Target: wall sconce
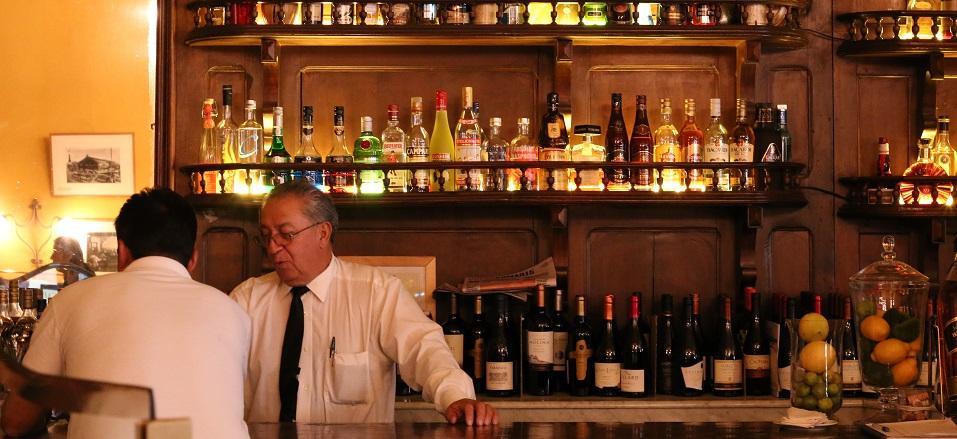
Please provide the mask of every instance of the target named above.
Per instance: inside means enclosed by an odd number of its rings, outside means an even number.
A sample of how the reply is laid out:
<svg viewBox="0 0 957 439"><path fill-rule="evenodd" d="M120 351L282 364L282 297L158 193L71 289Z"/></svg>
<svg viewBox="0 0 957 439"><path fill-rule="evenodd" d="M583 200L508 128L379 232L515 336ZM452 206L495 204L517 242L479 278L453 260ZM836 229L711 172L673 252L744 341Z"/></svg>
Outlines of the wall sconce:
<svg viewBox="0 0 957 439"><path fill-rule="evenodd" d="M8 227L3 228L13 229L15 236L31 251L31 263L38 267L43 263L40 257L40 250L53 238L54 228L63 218L55 216L49 225L42 222L39 215L39 210L43 207L35 197L31 202L29 206L31 210L31 216L23 223L18 222L12 215L8 214L0 215L2 222L6 222ZM23 229L39 227L48 231L42 242L38 245L32 244L21 232ZM0 226L4 226L1 222Z"/></svg>

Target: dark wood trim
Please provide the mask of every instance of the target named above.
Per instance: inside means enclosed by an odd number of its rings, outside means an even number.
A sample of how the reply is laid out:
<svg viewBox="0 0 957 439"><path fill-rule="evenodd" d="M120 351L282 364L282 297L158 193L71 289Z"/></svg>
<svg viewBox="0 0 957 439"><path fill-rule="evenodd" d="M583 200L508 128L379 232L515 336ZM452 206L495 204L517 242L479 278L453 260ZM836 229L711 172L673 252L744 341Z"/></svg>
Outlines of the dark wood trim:
<svg viewBox="0 0 957 439"><path fill-rule="evenodd" d="M153 127L154 131L154 179L153 186L173 188L173 166L174 152L172 146L171 122L174 118L174 107L175 99L173 91L174 84L173 71L174 58L172 54L173 46L173 23L175 0L157 0L157 41L155 107L155 111Z"/></svg>

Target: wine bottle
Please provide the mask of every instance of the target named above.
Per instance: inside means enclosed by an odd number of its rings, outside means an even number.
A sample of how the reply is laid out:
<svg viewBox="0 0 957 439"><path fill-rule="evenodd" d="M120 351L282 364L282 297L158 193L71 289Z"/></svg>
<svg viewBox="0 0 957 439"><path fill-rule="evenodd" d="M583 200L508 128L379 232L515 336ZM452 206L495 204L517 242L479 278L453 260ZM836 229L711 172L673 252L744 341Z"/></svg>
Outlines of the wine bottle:
<svg viewBox="0 0 957 439"><path fill-rule="evenodd" d="M695 339L702 358L702 366L704 371L703 376L703 391L710 391L713 384L712 372L709 367L711 364L711 354L709 351L709 345L705 340L700 321L700 298L698 293L692 293L692 297L693 309L691 317L692 321L692 328L695 335Z"/></svg>
<svg viewBox="0 0 957 439"><path fill-rule="evenodd" d="M763 328L763 323L760 313L760 294L755 292L752 296L752 312L750 324L743 348L744 357L746 392L748 396L770 395L770 366L769 349Z"/></svg>
<svg viewBox="0 0 957 439"><path fill-rule="evenodd" d="M917 386L935 388L937 377L936 371L938 359L938 349L936 344L937 336L936 319L937 321L936 311L934 305L934 297L929 297L927 305L927 315L921 352L920 363L920 371Z"/></svg>
<svg viewBox="0 0 957 439"><path fill-rule="evenodd" d="M714 383L713 389L715 396L743 396L743 376L742 351L733 330L732 323L732 305L730 297L722 296L720 300L722 313L718 329L717 345L714 354Z"/></svg>
<svg viewBox="0 0 957 439"><path fill-rule="evenodd" d="M508 303L506 294L497 294L495 298L497 311L496 318L486 351L485 364L486 379L485 384L486 395L498 397L514 395L514 370L515 366L514 353L509 344L508 313Z"/></svg>
<svg viewBox="0 0 957 439"><path fill-rule="evenodd" d="M842 359L842 374L843 396L859 396L862 391L862 380L858 350L856 339L856 332L853 324L852 301L850 296L843 297L843 315L842 328L843 336L841 357Z"/></svg>
<svg viewBox="0 0 957 439"><path fill-rule="evenodd" d="M449 317L442 325L443 333L446 341L458 365L462 368L464 361L464 347L465 327L464 323L458 314L457 294L452 293L450 296L450 306Z"/></svg>
<svg viewBox="0 0 957 439"><path fill-rule="evenodd" d="M528 394L539 396L551 395L550 377L552 372L552 362L554 358L553 346L554 338L551 320L548 315L546 310L545 289L543 285L539 285L536 297L536 305L527 320L526 341L527 367L526 378L526 389Z"/></svg>
<svg viewBox="0 0 957 439"><path fill-rule="evenodd" d="M554 392L563 391L567 391L568 381L567 370L566 351L565 349L568 344L569 336L569 326L565 317L565 299L564 292L558 288L554 294L553 331L553 345L554 357L552 367L552 389Z"/></svg>
<svg viewBox="0 0 957 439"><path fill-rule="evenodd" d="M667 293L662 295L661 300L661 313L658 317L657 348L656 385L657 394L669 395L674 394L674 381L675 355L673 319L673 300L672 295Z"/></svg>
<svg viewBox="0 0 957 439"><path fill-rule="evenodd" d="M616 326L614 318L614 295L609 294L604 297L604 315L602 335L601 340L595 355L595 394L602 396L617 396L620 390L621 366L621 359L618 353L616 338Z"/></svg>
<svg viewBox="0 0 957 439"><path fill-rule="evenodd" d="M690 297L684 297L684 318L681 326L676 356L678 367L675 379L675 393L682 396L697 396L703 393L704 362L701 353L701 349L694 331L693 319L694 299Z"/></svg>
<svg viewBox="0 0 957 439"><path fill-rule="evenodd" d="M466 364L466 371L472 379L476 392L479 393L485 388L485 379L486 379L484 367L485 355L484 356L486 332L485 323L483 312L483 301L482 296L476 296L474 302L474 315L472 324L468 332L467 345L468 361Z"/></svg>
<svg viewBox="0 0 957 439"><path fill-rule="evenodd" d="M645 372L648 368L648 349L644 334L641 329L640 317L641 293L636 291L631 297L630 319L626 334L625 342L622 348L621 395L629 397L641 397L647 395L647 379L651 374Z"/></svg>
<svg viewBox="0 0 957 439"><path fill-rule="evenodd" d="M592 349L594 348L592 330L585 317L585 297L579 294L576 298L576 316L572 333L569 341L567 358L570 394L577 396L587 396L590 392L594 371Z"/></svg>
<svg viewBox="0 0 957 439"><path fill-rule="evenodd" d="M791 379L793 356L790 335L793 329L792 325L796 316L796 300L793 298L787 298L785 315L781 323L778 344L777 367L777 374L780 389L778 393L778 397L788 399L791 395Z"/></svg>

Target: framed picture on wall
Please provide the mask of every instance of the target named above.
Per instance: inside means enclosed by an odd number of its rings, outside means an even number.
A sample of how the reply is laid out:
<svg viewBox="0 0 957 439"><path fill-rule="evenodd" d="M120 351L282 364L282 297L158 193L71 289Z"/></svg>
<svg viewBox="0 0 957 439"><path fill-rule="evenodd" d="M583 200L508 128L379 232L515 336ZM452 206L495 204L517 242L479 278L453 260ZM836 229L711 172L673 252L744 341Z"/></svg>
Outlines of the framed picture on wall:
<svg viewBox="0 0 957 439"><path fill-rule="evenodd" d="M118 256L117 252L118 244L113 220L99 219L68 219L55 225L54 230L57 240L66 239L69 247L74 248L79 247L84 262L89 268L98 273L111 272L116 272Z"/></svg>
<svg viewBox="0 0 957 439"><path fill-rule="evenodd" d="M435 319L435 302L432 294L436 287L436 258L432 256L338 256L343 260L377 267L397 277L416 300L422 310L428 314L431 318Z"/></svg>
<svg viewBox="0 0 957 439"><path fill-rule="evenodd" d="M51 134L51 166L53 195L85 195L130 196L134 190L134 177L133 160L134 140L133 133L117 133L115 134Z"/></svg>

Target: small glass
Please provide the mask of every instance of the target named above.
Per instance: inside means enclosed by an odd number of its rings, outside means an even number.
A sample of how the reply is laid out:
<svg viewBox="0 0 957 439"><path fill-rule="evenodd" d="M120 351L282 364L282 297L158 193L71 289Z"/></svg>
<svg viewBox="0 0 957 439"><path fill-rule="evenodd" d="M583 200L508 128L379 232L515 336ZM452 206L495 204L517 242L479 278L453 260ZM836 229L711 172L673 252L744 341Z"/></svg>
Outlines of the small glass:
<svg viewBox="0 0 957 439"><path fill-rule="evenodd" d="M771 11L771 25L780 27L785 25L787 21L788 9L790 8L787 6L775 6Z"/></svg>
<svg viewBox="0 0 957 439"><path fill-rule="evenodd" d="M576 2L560 2L556 4L556 9L557 15L555 20L556 24L563 25L578 25L580 22L579 13L580 15L580 5Z"/></svg>
<svg viewBox="0 0 957 439"><path fill-rule="evenodd" d="M660 14L661 18L661 24L669 26L680 26L685 24L685 15L680 4L668 4L666 5L661 5L661 10Z"/></svg>
<svg viewBox="0 0 957 439"><path fill-rule="evenodd" d="M417 9L417 20L419 24L433 25L437 25L441 24L441 17L439 4L435 3L420 3Z"/></svg>
<svg viewBox="0 0 957 439"><path fill-rule="evenodd" d="M411 14L411 6L407 3L396 3L391 5L388 15L389 19L387 24L391 25L406 25L410 22Z"/></svg>
<svg viewBox="0 0 957 439"><path fill-rule="evenodd" d="M363 21L364 25L384 25L384 19L383 8L387 8L386 5L379 3L367 3L363 6L363 10L365 13L365 17Z"/></svg>
<svg viewBox="0 0 957 439"><path fill-rule="evenodd" d="M486 3L479 3L474 6L474 18L473 23L479 25L493 25L498 23L498 4L496 3L484 2Z"/></svg>
<svg viewBox="0 0 957 439"><path fill-rule="evenodd" d="M620 3L610 3L608 11L609 16L608 18L610 22L619 25L629 25L634 24L633 11L633 3Z"/></svg>
<svg viewBox="0 0 957 439"><path fill-rule="evenodd" d="M548 25L552 24L552 13L553 11L551 3L537 2L528 3L528 12L529 14L528 23L532 25Z"/></svg>
<svg viewBox="0 0 957 439"><path fill-rule="evenodd" d="M637 15L636 20L636 24L644 26L653 26L657 25L659 20L660 4L656 3L638 3L636 9Z"/></svg>
<svg viewBox="0 0 957 439"><path fill-rule="evenodd" d="M445 24L458 25L469 24L471 21L471 14L472 8L469 3L448 3L445 8Z"/></svg>
<svg viewBox="0 0 957 439"><path fill-rule="evenodd" d="M602 26L606 25L608 21L607 12L607 4L598 2L588 2L584 4L584 15L582 19L582 24L592 26Z"/></svg>
<svg viewBox="0 0 957 439"><path fill-rule="evenodd" d="M744 20L746 25L768 25L768 15L770 11L768 5L764 3L749 3L744 6Z"/></svg>
<svg viewBox="0 0 957 439"><path fill-rule="evenodd" d="M503 7L503 11L500 23L501 24L509 25L524 24L525 5L522 3L505 3Z"/></svg>
<svg viewBox="0 0 957 439"><path fill-rule="evenodd" d="M347 2L343 3L336 3L333 15L335 25L352 25L357 23L356 16L356 12L357 4L352 2Z"/></svg>
<svg viewBox="0 0 957 439"><path fill-rule="evenodd" d="M713 26L717 24L720 16L720 7L714 3L703 2L694 4L692 18L692 24L696 26Z"/></svg>

